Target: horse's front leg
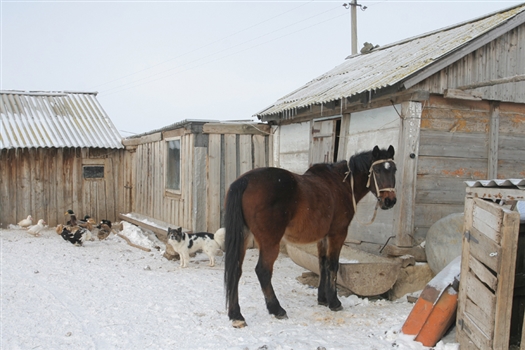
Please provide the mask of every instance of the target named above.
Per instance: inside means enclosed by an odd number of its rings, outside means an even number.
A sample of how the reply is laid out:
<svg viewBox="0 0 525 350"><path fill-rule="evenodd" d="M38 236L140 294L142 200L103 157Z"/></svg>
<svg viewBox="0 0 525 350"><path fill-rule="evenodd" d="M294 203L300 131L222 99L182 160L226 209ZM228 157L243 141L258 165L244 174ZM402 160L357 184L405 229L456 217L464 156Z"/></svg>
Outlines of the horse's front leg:
<svg viewBox="0 0 525 350"><path fill-rule="evenodd" d="M327 240L324 239L318 243L318 249L320 269L320 278L318 292L318 304L328 306L333 311L338 311L343 309L340 301L337 296L337 274L339 267L339 257L342 244L344 240L332 238L328 240L328 248L327 245Z"/></svg>
<svg viewBox="0 0 525 350"><path fill-rule="evenodd" d="M270 314L274 315L277 319L283 319L287 318L286 312L281 306L275 294L271 281L274 263L279 253L279 245L271 246L266 245L262 246L260 245L259 259L255 270L261 286L264 295L267 308Z"/></svg>

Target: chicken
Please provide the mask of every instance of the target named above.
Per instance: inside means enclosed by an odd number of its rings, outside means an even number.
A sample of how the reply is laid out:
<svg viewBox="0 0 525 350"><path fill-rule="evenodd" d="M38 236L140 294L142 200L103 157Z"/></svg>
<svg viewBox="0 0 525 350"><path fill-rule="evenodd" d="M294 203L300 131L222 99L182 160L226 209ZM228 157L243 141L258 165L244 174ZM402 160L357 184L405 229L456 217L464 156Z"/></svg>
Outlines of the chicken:
<svg viewBox="0 0 525 350"><path fill-rule="evenodd" d="M46 224L44 220L42 219L40 219L37 224L38 225L30 226L27 232L35 236L40 236L40 232L45 228L44 224Z"/></svg>
<svg viewBox="0 0 525 350"><path fill-rule="evenodd" d="M97 236L99 240L103 240L107 238L111 232L112 228L111 229L112 224L111 221L107 220L103 220L96 226L99 230Z"/></svg>
<svg viewBox="0 0 525 350"><path fill-rule="evenodd" d="M90 239L91 235L90 231L84 228L80 228L73 233L70 231L65 227L63 227L61 234L61 235L64 240L68 241L73 244L78 246L82 246L85 241Z"/></svg>
<svg viewBox="0 0 525 350"><path fill-rule="evenodd" d="M78 220L78 225L87 229L90 231L92 231L96 222L95 220L88 215L86 215L83 220L79 221Z"/></svg>
<svg viewBox="0 0 525 350"><path fill-rule="evenodd" d="M22 220L19 223L18 221L18 226L23 227L21 228L26 228L32 225L33 221L33 219L31 215L27 215L29 216L27 218Z"/></svg>

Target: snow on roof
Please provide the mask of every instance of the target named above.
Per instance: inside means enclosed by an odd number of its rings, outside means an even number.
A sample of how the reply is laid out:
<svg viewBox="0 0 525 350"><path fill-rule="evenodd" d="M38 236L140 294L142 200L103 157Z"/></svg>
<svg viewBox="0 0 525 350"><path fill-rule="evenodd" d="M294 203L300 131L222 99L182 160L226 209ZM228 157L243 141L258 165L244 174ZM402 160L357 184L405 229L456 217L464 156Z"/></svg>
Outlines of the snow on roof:
<svg viewBox="0 0 525 350"><path fill-rule="evenodd" d="M97 92L36 92L4 90L0 92L0 149L54 147L58 148L67 147L122 148L121 137L118 131L96 98Z"/></svg>

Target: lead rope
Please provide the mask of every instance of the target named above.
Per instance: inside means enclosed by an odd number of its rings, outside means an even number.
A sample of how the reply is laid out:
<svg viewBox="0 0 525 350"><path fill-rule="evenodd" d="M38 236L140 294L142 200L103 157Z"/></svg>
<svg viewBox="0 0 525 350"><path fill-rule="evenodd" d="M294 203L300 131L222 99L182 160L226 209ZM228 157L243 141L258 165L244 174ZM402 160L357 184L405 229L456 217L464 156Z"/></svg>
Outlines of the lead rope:
<svg viewBox="0 0 525 350"><path fill-rule="evenodd" d="M368 226L372 224L375 220L377 214L377 210L379 206L379 200L377 200L374 210L373 216L370 222L368 223L364 223L360 221L356 215L357 213L357 204L355 199L354 190L354 178L355 177L351 176L351 180L352 198L354 210L354 217L356 221L360 224L364 226Z"/></svg>

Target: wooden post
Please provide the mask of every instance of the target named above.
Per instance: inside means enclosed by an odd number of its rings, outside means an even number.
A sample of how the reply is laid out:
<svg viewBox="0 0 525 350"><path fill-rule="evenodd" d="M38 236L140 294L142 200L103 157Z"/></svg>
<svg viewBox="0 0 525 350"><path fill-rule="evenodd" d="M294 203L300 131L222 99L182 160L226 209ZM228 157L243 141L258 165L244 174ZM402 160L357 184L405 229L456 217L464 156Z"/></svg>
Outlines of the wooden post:
<svg viewBox="0 0 525 350"><path fill-rule="evenodd" d="M193 189L192 197L193 195L192 220L192 230L195 232L207 231L206 194L207 196L206 183L206 169L207 147L195 147L194 154Z"/></svg>
<svg viewBox="0 0 525 350"><path fill-rule="evenodd" d="M343 160L347 161L351 156L347 154L349 133L350 121L350 113L346 113L342 115L341 121L338 150L337 161L341 161Z"/></svg>
<svg viewBox="0 0 525 350"><path fill-rule="evenodd" d="M207 171L207 207L207 216L206 220L207 224L207 231L214 232L221 226L221 210L222 206L221 195L221 155L222 151L221 146L221 134L210 134L209 137Z"/></svg>
<svg viewBox="0 0 525 350"><path fill-rule="evenodd" d="M487 174L489 179L496 179L498 174L498 153L499 119L499 104L491 103L490 110L489 138L488 151L488 169Z"/></svg>
<svg viewBox="0 0 525 350"><path fill-rule="evenodd" d="M412 247L413 242L411 237L414 233L414 221L417 169L419 150L420 128L421 123L422 105L420 102L409 101L402 104L402 122L400 138L400 146L395 155L398 171L396 182L397 198L398 202L394 207L395 212L394 216L398 222L394 227L394 231L396 238L396 245L399 247Z"/></svg>

